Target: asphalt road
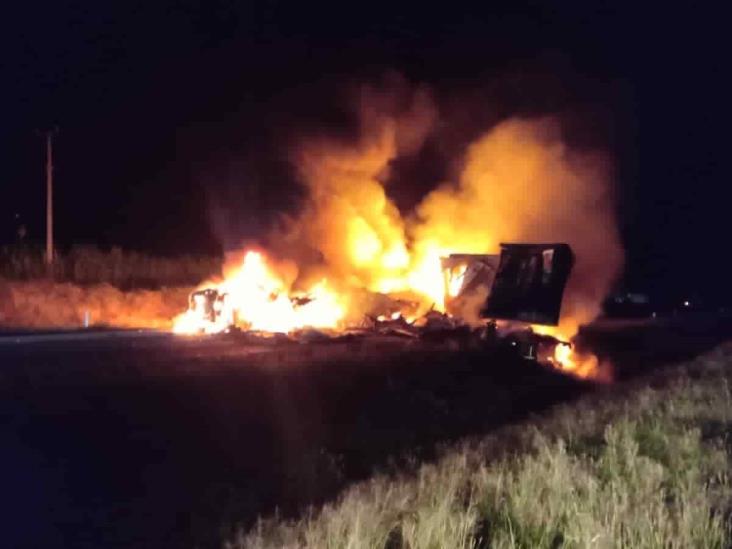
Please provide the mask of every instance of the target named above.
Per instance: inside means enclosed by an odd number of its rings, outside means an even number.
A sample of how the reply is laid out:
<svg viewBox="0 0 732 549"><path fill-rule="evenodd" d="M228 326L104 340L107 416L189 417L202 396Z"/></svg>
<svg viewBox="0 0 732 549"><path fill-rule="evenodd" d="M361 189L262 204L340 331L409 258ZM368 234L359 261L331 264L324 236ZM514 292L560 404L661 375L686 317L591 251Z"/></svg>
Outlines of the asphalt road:
<svg viewBox="0 0 732 549"><path fill-rule="evenodd" d="M296 342L285 338L263 339L240 334L229 337L184 338L156 332L5 333L0 333L0 436L2 447L2 545L10 547L215 547L236 522L249 524L260 514L279 508L284 515L333 496L344 484L387 466L391 457L409 454L428 460L439 444L486 431L596 388L501 352L423 344L396 337L345 338L326 342L314 336ZM669 360L685 360L731 335L729 319L706 316L651 324L598 326L584 333L586 343L616 362L619 378L630 377Z"/></svg>

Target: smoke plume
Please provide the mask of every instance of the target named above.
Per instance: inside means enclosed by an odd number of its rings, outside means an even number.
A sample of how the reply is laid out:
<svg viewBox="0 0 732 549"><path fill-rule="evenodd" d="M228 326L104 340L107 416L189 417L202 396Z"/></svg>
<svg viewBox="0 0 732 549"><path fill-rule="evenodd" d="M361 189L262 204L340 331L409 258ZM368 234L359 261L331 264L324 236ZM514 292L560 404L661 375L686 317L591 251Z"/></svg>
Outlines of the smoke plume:
<svg viewBox="0 0 732 549"><path fill-rule="evenodd" d="M292 157L309 195L301 214L291 225L286 240L311 250L314 261L299 261L302 277L315 272L344 288L416 294L426 306L442 307L442 281L438 258L450 253L498 253L501 242L569 242L576 255L576 264L563 302L563 333L574 333L577 325L594 318L622 263L622 252L614 216L611 167L607 156L600 151L580 150L569 146L564 138L560 117L509 118L486 130L462 152L461 158L448 159L460 167L453 181L446 181L426 196L412 212L400 212L388 196L388 185L409 185L415 182L391 180L389 167L397 158L415 154L431 134L439 131L439 112L434 98L425 86L406 91L403 81L394 91L366 86L358 96L359 131L356 140L321 136L301 139Z"/></svg>
<svg viewBox="0 0 732 549"><path fill-rule="evenodd" d="M428 195L418 207L416 220L410 229L415 247L436 246L443 251L471 253L497 253L501 242L565 242L571 244L576 256L576 262L563 303L564 322L583 323L595 317L604 298L622 263L622 251L615 222L609 162L601 153L573 151L562 139L560 122L556 119L548 117L534 120L513 118L498 124L470 146L465 155L463 168L457 183L447 183Z"/></svg>

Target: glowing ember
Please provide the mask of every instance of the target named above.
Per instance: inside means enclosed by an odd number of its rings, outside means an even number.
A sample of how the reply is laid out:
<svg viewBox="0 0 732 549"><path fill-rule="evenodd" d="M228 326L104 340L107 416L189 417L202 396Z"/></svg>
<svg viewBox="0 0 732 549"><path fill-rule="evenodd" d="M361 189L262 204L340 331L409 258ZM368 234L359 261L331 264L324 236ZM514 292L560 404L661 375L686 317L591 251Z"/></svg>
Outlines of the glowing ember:
<svg viewBox="0 0 732 549"><path fill-rule="evenodd" d="M562 342L555 347L554 356L549 358L550 362L561 370L581 378L588 379L594 379L598 381L610 381L610 377L609 372L600 368L599 362L597 358L594 354L580 355L576 353L572 345L567 343Z"/></svg>
<svg viewBox="0 0 732 549"><path fill-rule="evenodd" d="M573 323L565 321L565 326L556 327L535 325L531 327L535 333L554 337L560 341L554 348L552 354L545 358L550 364L563 371L576 377L598 381L608 382L612 380L612 373L609 364L601 364L596 356L590 353L581 353L569 342L576 333L577 327Z"/></svg>

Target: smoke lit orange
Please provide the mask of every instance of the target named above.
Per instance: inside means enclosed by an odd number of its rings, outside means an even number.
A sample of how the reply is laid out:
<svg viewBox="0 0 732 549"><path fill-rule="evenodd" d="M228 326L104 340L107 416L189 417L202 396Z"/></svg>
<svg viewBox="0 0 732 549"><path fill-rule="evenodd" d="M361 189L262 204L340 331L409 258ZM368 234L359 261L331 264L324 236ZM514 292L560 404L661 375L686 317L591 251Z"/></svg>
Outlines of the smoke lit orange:
<svg viewBox="0 0 732 549"><path fill-rule="evenodd" d="M243 324L257 330L288 331L304 327L338 328L364 315L364 301L355 297L369 291L406 297L418 305L417 314L433 308L444 312L447 297L459 288L460 276L447 281L439 259L453 253L498 254L500 242L568 242L576 254L576 264L564 298L561 339L570 340L579 324L591 321L599 311L601 302L620 267L622 253L614 220L607 163L601 154L574 151L563 141L560 123L554 119L509 119L488 130L465 150L459 175L428 194L410 215L403 216L387 194L386 184L391 164L402 155L414 153L433 130L440 115L426 88L414 89L410 101L390 101L388 91L365 88L360 98L361 135L353 142L337 138L302 138L292 156L308 198L298 217L283 232L272 236L273 256L297 258L296 275L288 281L270 267L261 254L249 251L241 265L217 287L229 294ZM553 362L581 376L590 376L597 366L580 359L574 350L559 345ZM293 298L308 296L306 304ZM175 325L183 326L184 316ZM467 317L477 321L477 313Z"/></svg>

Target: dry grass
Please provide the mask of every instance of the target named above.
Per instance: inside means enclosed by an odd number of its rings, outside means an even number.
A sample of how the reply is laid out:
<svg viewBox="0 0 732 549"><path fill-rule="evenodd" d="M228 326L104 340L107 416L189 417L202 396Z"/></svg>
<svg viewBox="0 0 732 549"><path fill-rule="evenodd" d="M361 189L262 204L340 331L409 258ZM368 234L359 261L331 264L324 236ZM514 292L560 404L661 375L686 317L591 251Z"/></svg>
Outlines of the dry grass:
<svg viewBox="0 0 732 549"><path fill-rule="evenodd" d="M192 288L163 288L156 290L138 290L122 291L108 284L80 286L68 283L58 283L45 280L7 282L0 279L0 326L15 328L79 328L87 323L92 326L105 326L129 328L170 328L172 319L186 308L188 294Z"/></svg>
<svg viewBox="0 0 732 549"><path fill-rule="evenodd" d="M42 249L6 247L0 250L0 326L16 328L74 328L86 325L125 327L169 328L174 317L186 308L188 294L196 285L218 273L221 266L221 257L181 256L173 258L155 257L114 248L107 253L92 247L76 247L56 257L51 278L48 274Z"/></svg>
<svg viewBox="0 0 732 549"><path fill-rule="evenodd" d="M159 257L113 248L107 252L94 247L78 246L65 253L59 254L55 259L53 271L53 279L58 282L67 282L80 285L107 284L124 289L155 288L175 286L188 286L195 285L219 272L222 263L220 257L185 255L171 258ZM5 247L0 250L0 278L25 281L41 279L48 276L43 250L32 248Z"/></svg>
<svg viewBox="0 0 732 549"><path fill-rule="evenodd" d="M650 380L628 392L627 387L604 396L593 395L574 404L556 408L549 416L447 450L437 463L421 465L415 474L381 475L349 488L339 499L293 522L275 518L260 520L252 530L239 532L223 544L227 549L291 547L326 548L497 548L616 547L649 548L728 547L730 542L728 511L732 496L727 474L729 468L728 437L732 412L729 378L732 374L732 347L724 347L664 376L661 388L651 388L659 380Z"/></svg>

